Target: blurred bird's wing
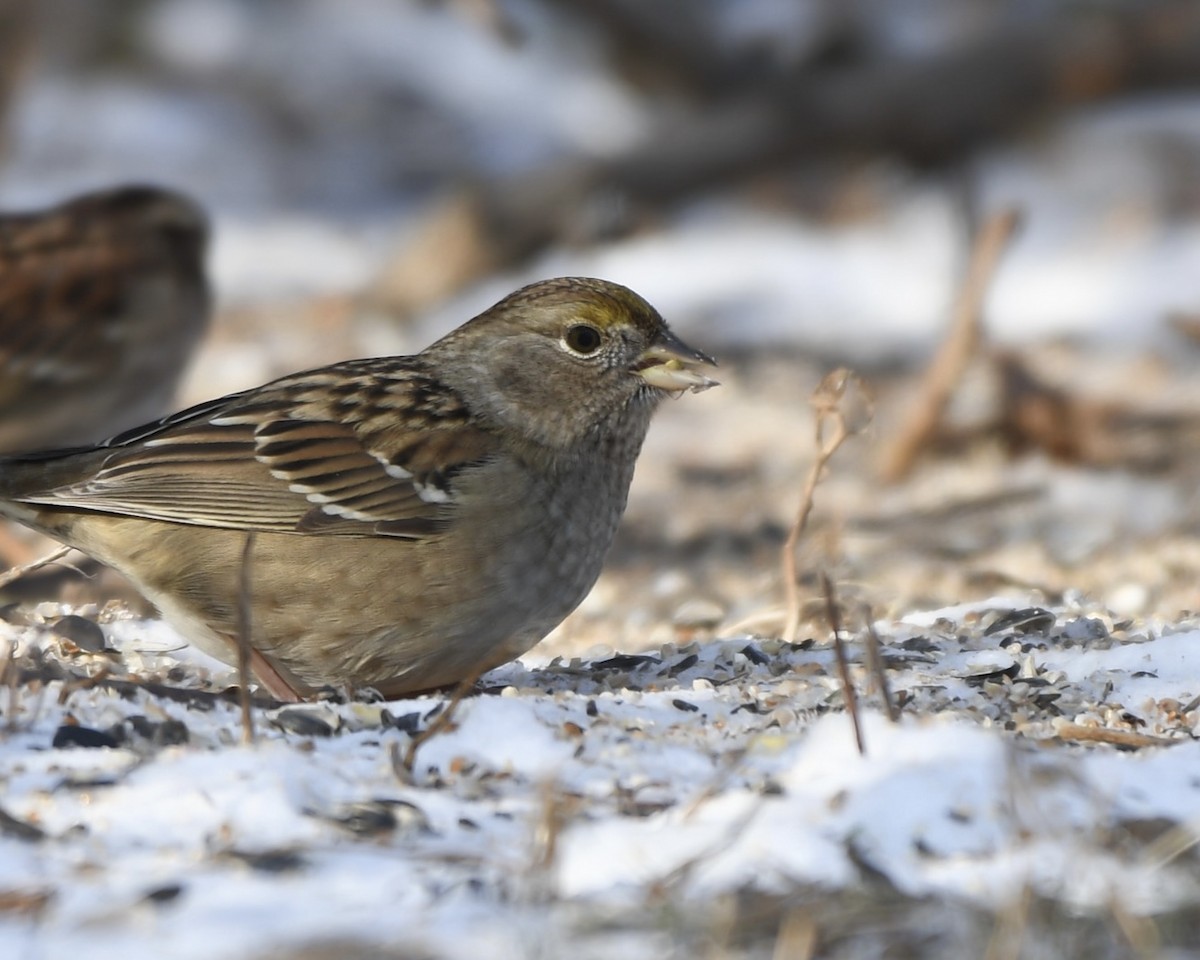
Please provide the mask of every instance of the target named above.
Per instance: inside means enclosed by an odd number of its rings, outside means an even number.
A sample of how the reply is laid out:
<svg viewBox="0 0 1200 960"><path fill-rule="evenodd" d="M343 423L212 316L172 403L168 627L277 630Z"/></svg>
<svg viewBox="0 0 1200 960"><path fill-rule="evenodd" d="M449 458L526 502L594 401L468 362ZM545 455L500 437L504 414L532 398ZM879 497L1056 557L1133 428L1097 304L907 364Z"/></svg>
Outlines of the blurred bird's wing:
<svg viewBox="0 0 1200 960"><path fill-rule="evenodd" d="M203 211L185 196L155 188L130 186L85 195L50 210L0 216L0 405L19 400L39 387L51 388L72 383L94 383L112 375L130 339L173 327L188 334L188 345L201 334L208 311L208 294L203 264L209 229ZM154 315L121 324L114 321L136 314L161 312L166 304L176 312L170 323Z"/></svg>

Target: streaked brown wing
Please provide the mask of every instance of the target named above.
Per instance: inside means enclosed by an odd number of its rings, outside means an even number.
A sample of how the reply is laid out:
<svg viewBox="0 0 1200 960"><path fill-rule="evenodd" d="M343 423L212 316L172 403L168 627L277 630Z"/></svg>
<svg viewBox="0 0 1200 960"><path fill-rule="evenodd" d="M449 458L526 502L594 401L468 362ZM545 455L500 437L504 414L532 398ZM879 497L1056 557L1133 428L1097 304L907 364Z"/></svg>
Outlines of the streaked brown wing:
<svg viewBox="0 0 1200 960"><path fill-rule="evenodd" d="M22 491L17 500L206 526L326 535L423 537L435 533L453 514L455 474L467 465L485 460L495 452L495 438L471 425L459 399L414 368L406 358L399 358L381 375L378 361L353 362L285 379L256 390L174 416L153 427L123 435L103 447L67 455L62 462L44 464L43 475L58 478L49 488ZM71 458L78 458L85 476L65 482Z"/></svg>

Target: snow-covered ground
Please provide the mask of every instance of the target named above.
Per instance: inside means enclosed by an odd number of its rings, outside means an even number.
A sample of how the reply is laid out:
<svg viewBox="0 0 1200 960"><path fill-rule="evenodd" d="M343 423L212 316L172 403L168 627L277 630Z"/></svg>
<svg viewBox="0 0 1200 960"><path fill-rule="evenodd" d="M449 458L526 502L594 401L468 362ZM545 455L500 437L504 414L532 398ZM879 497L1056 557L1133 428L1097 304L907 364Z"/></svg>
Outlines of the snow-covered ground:
<svg viewBox="0 0 1200 960"><path fill-rule="evenodd" d="M460 703L452 725L419 747L409 770L403 762L413 734L440 712L444 698L256 709L257 744L243 746L236 702L74 682L26 683L2 694L8 726L0 736L0 903L0 955L27 960L70 956L253 957L315 943L386 944L408 957L610 956L623 932L586 929L579 916L639 909L659 897L682 906L747 889L779 894L803 885L853 889L871 874L910 896L935 895L1000 910L1032 890L1085 911L1160 914L1200 896L1188 852L1199 824L1200 625L1157 626L1136 634L1095 609L1023 610L995 599L879 625L898 724L886 720L857 639L849 645L863 711L864 754L859 754L829 647L734 636L637 655L509 665L485 677L486 692ZM36 625L13 633L22 663L61 658L78 675L107 662L114 678L148 678L182 690L231 680L225 667L186 651L160 622L119 620L106 626L106 640L124 655L83 654ZM663 944L648 936L621 955L658 957ZM80 746L77 726L105 734L107 746Z"/></svg>

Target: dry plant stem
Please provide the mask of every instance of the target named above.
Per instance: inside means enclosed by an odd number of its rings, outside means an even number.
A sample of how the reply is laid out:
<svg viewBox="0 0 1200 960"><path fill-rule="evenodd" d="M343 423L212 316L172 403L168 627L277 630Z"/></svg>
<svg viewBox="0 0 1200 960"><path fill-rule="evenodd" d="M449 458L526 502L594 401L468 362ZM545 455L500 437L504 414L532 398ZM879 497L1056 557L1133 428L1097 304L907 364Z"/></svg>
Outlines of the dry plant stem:
<svg viewBox="0 0 1200 960"><path fill-rule="evenodd" d="M814 956L819 940L819 933L816 922L808 910L798 908L787 911L780 925L772 955L772 960L809 960Z"/></svg>
<svg viewBox="0 0 1200 960"><path fill-rule="evenodd" d="M723 790L728 788L733 775L738 769L748 752L748 748L739 748L727 752L721 757L719 767L710 781L683 810L680 819L685 822L690 820L705 803L721 794Z"/></svg>
<svg viewBox="0 0 1200 960"><path fill-rule="evenodd" d="M1162 948L1161 935L1153 918L1134 915L1119 898L1119 893L1115 892L1108 905L1111 918L1116 929L1129 945L1134 955L1141 960L1150 960L1161 956Z"/></svg>
<svg viewBox="0 0 1200 960"><path fill-rule="evenodd" d="M574 813L577 806L576 799L568 796L561 787L553 782L547 782L542 792L540 814L535 825L533 840L533 855L530 866L531 877L546 879L559 857L559 840L564 829Z"/></svg>
<svg viewBox="0 0 1200 960"><path fill-rule="evenodd" d="M832 582L827 573L822 570L820 577L826 608L826 612L830 627L833 633L834 647L840 677L843 687L843 697L852 721L857 748L860 755L866 755L856 692L851 678L849 664L841 634L841 622L839 609Z"/></svg>
<svg viewBox="0 0 1200 960"><path fill-rule="evenodd" d="M697 867L712 861L715 857L731 848L744 834L746 830L763 809L766 799L765 795L758 798L757 802L749 805L743 813L728 824L720 836L715 839L706 847L673 868L656 881L649 885L648 892L650 896L668 900L672 899L667 895L673 890L678 891L694 873Z"/></svg>
<svg viewBox="0 0 1200 960"><path fill-rule="evenodd" d="M862 613L866 627L866 638L865 645L868 667L876 682L889 721L896 723L899 719L899 711L892 698L884 661L881 650L881 642L874 626L872 614L868 606L864 605Z"/></svg>
<svg viewBox="0 0 1200 960"><path fill-rule="evenodd" d="M223 692L175 687L151 681L123 680L104 675L88 678L89 687L107 690L126 697L130 697L143 693L169 702L182 704L194 709L211 710L216 704L230 702L230 696ZM252 705L263 710L271 710L284 706L285 702L269 696L251 696ZM46 679L19 669L16 671L18 684Z"/></svg>
<svg viewBox="0 0 1200 960"><path fill-rule="evenodd" d="M955 300L950 328L938 352L926 371L914 409L884 454L881 472L884 482L893 483L907 476L921 452L937 431L950 398L983 338L982 307L997 266L1020 221L1019 211L1010 208L991 216L984 224L973 243L969 266Z"/></svg>
<svg viewBox="0 0 1200 960"><path fill-rule="evenodd" d="M816 456L806 478L798 511L782 550L781 557L787 615L783 635L785 642L794 643L799 627L801 606L797 565L797 549L813 507L816 488L822 477L826 465L840 446L852 433L844 412L838 404L843 390L854 375L840 368L826 377L813 395L812 402L816 412L815 423L815 438ZM826 431L831 425L832 432L827 438Z"/></svg>
<svg viewBox="0 0 1200 960"><path fill-rule="evenodd" d="M12 568L0 575L0 588L7 586L27 575L60 560L69 554L72 548L63 546L38 559L26 564Z"/></svg>
<svg viewBox="0 0 1200 960"><path fill-rule="evenodd" d="M403 770L410 776L414 769L417 752L421 746L450 726L460 704L472 690L484 670L475 670L458 684L442 712L422 731L412 737L401 762Z"/></svg>
<svg viewBox="0 0 1200 960"><path fill-rule="evenodd" d="M1149 843L1142 852L1142 860L1153 869L1160 870L1200 844L1200 838L1194 822L1189 824L1178 824L1172 827Z"/></svg>
<svg viewBox="0 0 1200 960"><path fill-rule="evenodd" d="M1027 884L1022 890L1020 896L997 914L994 927L988 942L984 960L1020 960L1028 924L1028 917L1033 895L1031 888Z"/></svg>
<svg viewBox="0 0 1200 960"><path fill-rule="evenodd" d="M35 889L18 890L0 890L0 914L37 921L56 896L52 890Z"/></svg>
<svg viewBox="0 0 1200 960"><path fill-rule="evenodd" d="M1075 742L1096 742L1131 748L1172 746L1186 741L1125 731L1069 723L1055 725L1053 739Z"/></svg>
<svg viewBox="0 0 1200 960"><path fill-rule="evenodd" d="M255 539L255 531L249 531L246 536L242 553L239 586L238 621L238 656L239 698L242 726L242 743L249 744L255 743L255 735L250 693L252 645L251 639L252 621L251 588L252 556Z"/></svg>
<svg viewBox="0 0 1200 960"><path fill-rule="evenodd" d="M15 661L17 644L16 640L10 640L5 658L0 668L0 682L8 689L8 701L9 705L5 727L7 732L11 733L16 730L16 717L18 709L18 677L20 672L16 667Z"/></svg>
<svg viewBox="0 0 1200 960"><path fill-rule="evenodd" d="M59 706L64 706L75 692L103 687L111 674L108 667L103 667L94 675L64 680L59 691L57 702Z"/></svg>

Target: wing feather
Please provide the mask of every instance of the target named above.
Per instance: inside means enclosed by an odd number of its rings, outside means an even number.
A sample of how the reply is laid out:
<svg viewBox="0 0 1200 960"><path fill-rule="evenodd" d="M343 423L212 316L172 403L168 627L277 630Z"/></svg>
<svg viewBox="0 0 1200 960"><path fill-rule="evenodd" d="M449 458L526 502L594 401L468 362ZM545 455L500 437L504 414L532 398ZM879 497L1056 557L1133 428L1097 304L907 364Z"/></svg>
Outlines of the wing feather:
<svg viewBox="0 0 1200 960"><path fill-rule="evenodd" d="M396 358L390 361L356 361L280 380L257 390L211 402L116 438L99 447L65 453L58 462L40 463L44 475L55 479L46 487L23 490L15 500L197 525L319 535L425 537L435 534L454 514L454 478L459 471L492 457L497 449L494 436L476 426L457 397L420 368L417 358ZM336 404L330 401L330 387L337 387ZM348 392L347 379L359 388Z"/></svg>

